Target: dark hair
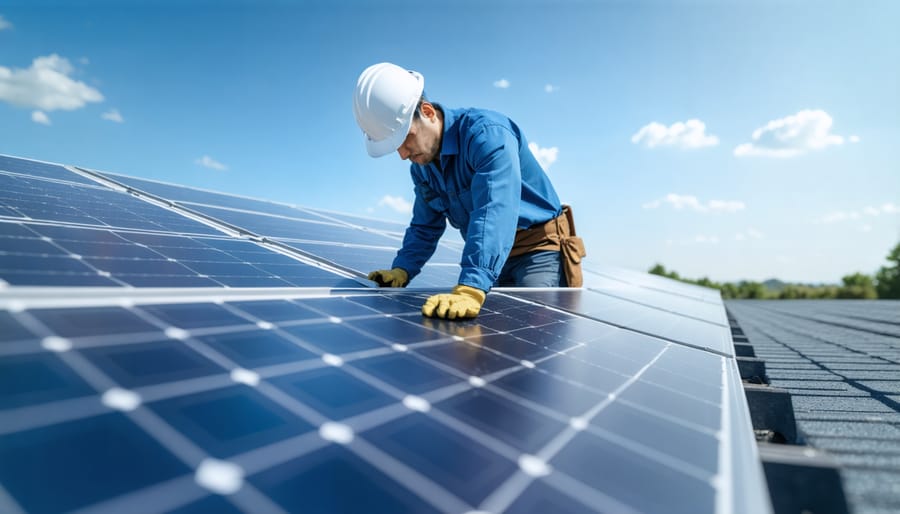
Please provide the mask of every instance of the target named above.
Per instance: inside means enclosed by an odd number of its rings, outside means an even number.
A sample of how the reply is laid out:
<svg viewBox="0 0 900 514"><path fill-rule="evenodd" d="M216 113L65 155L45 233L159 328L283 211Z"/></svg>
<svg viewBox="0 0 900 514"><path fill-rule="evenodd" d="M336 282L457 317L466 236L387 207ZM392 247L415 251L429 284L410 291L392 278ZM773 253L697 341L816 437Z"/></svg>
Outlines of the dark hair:
<svg viewBox="0 0 900 514"><path fill-rule="evenodd" d="M421 118L421 107L424 102L429 102L424 91L423 91L418 102L415 110L413 118L415 120Z"/></svg>

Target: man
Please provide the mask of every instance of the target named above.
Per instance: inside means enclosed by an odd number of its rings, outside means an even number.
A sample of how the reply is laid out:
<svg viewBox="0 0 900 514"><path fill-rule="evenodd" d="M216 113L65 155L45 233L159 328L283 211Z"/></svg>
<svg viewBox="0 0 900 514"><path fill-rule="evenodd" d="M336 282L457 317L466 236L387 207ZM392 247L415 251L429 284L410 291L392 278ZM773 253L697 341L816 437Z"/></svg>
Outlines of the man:
<svg viewBox="0 0 900 514"><path fill-rule="evenodd" d="M386 62L368 67L359 77L354 97L354 115L365 135L368 154L377 158L397 150L401 159L411 161L410 170L416 192L412 220L391 269L371 272L368 277L382 286L404 287L415 277L434 252L448 220L465 239L458 284L450 293L431 296L422 307L423 315L452 319L475 318L492 286L549 287L581 286L580 260L584 255L583 242L575 236L570 211L562 206L549 179L529 149L527 141L518 126L500 113L478 109L450 109L426 100L423 75Z"/></svg>

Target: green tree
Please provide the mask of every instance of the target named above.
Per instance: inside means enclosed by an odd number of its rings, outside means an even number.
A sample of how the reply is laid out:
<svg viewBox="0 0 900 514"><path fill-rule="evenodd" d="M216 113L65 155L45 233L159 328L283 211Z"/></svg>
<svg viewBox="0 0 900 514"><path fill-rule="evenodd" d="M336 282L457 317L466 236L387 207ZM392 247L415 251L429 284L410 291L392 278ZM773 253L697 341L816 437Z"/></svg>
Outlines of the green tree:
<svg viewBox="0 0 900 514"><path fill-rule="evenodd" d="M738 288L732 283L728 282L721 285L721 294L724 299L734 299L738 298Z"/></svg>
<svg viewBox="0 0 900 514"><path fill-rule="evenodd" d="M879 269L875 276L877 293L879 298L888 299L900 299L900 243L898 243L889 254L887 258L890 264Z"/></svg>
<svg viewBox="0 0 900 514"><path fill-rule="evenodd" d="M658 263L656 263L648 272L655 275L666 276L667 274L666 270L664 266Z"/></svg>
<svg viewBox="0 0 900 514"><path fill-rule="evenodd" d="M810 297L810 288L801 285L793 284L786 284L779 294L779 299L804 299Z"/></svg>
<svg viewBox="0 0 900 514"><path fill-rule="evenodd" d="M842 277L843 284L838 290L836 296L843 299L874 299L878 297L873 279L871 276L859 272Z"/></svg>
<svg viewBox="0 0 900 514"><path fill-rule="evenodd" d="M738 298L757 299L764 299L768 296L766 287L762 283L753 281L741 281L738 285Z"/></svg>
<svg viewBox="0 0 900 514"><path fill-rule="evenodd" d="M718 289L722 289L720 285L714 282L707 277L703 277L696 281L695 282L696 284L701 286Z"/></svg>

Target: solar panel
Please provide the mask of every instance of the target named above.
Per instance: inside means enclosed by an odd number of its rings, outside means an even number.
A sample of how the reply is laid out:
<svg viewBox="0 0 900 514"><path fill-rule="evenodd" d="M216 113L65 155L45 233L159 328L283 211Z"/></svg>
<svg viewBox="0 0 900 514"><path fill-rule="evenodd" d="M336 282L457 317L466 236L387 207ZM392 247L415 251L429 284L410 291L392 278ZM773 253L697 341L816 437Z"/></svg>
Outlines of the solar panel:
<svg viewBox="0 0 900 514"><path fill-rule="evenodd" d="M48 288L22 287L10 281L0 288L0 512L208 512L709 512L770 512L735 360L718 339L729 337L705 299L638 284L625 274L578 290L495 289L476 320L457 322L424 318L419 311L426 296L445 289L382 290L317 283L317 277L297 276L291 287L258 288L225 283L225 277L240 277L246 264L283 278L280 257L315 270L327 270L237 237L6 221L0 225L4 254L64 258L93 267L115 260L104 277L117 287L80 287L59 282ZM138 269L153 270L156 253L185 268L204 262L226 274L202 274L218 282L208 287L123 287ZM63 273L36 258L33 274ZM147 273L146 286L168 275Z"/></svg>
<svg viewBox="0 0 900 514"><path fill-rule="evenodd" d="M362 277L372 270L390 267L406 227L400 224L327 211L293 206L196 189L109 173L98 174L139 191L162 197L194 212L206 215L252 234L283 243L290 247L299 249L327 262L350 269ZM462 249L460 236L454 231L448 230L436 250L428 266L409 285L420 287L433 287L448 283L447 278L457 280L460 269L458 265Z"/></svg>
<svg viewBox="0 0 900 514"><path fill-rule="evenodd" d="M717 306L721 306L721 298L718 291L700 286L672 280L667 278L647 273L643 273L632 270L606 265L599 267L589 264L585 269L585 285L590 286L606 282L602 279L610 279L621 283L639 286L646 289L659 291L670 294L700 300Z"/></svg>
<svg viewBox="0 0 900 514"><path fill-rule="evenodd" d="M95 184L90 180L82 177L68 170L60 165L3 155L0 155L0 172L20 174L32 177L41 177L72 182L80 184Z"/></svg>
<svg viewBox="0 0 900 514"><path fill-rule="evenodd" d="M558 307L573 312L577 312L595 319L643 333L659 337L689 346L711 350L727 356L733 355L732 343L729 329L724 325L695 318L687 314L677 313L657 307L631 301L624 301L620 298L589 289L573 290L539 291L524 291L516 293L521 297Z"/></svg>
<svg viewBox="0 0 900 514"><path fill-rule="evenodd" d="M150 287L279 287L300 285L329 287L356 286L357 282L268 249L250 241L231 238L160 234L91 228L15 223L0 223L0 277L8 283L18 285L82 285Z"/></svg>
<svg viewBox="0 0 900 514"><path fill-rule="evenodd" d="M0 203L9 211L16 213L8 216L24 220L147 230L157 230L186 233L207 234L218 233L215 229L172 212L141 201L127 194L105 188L5 174L0 174Z"/></svg>

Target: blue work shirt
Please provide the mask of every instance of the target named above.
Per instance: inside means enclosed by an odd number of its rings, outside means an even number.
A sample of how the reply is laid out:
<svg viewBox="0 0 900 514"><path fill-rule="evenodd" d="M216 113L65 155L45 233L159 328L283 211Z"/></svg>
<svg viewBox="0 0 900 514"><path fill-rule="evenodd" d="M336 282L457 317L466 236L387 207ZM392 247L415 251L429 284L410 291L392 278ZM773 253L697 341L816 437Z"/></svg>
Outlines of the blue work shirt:
<svg viewBox="0 0 900 514"><path fill-rule="evenodd" d="M446 221L459 230L465 242L458 283L488 291L498 278L513 245L516 230L547 222L561 214L561 203L548 177L528 147L528 142L517 125L504 115L492 111L479 109L448 109L436 105L443 113L443 134L439 161L423 165L412 163L410 170L415 189L415 199L411 223L405 234L402 246L392 264L407 271L411 279L416 276L433 253L446 227Z"/></svg>

